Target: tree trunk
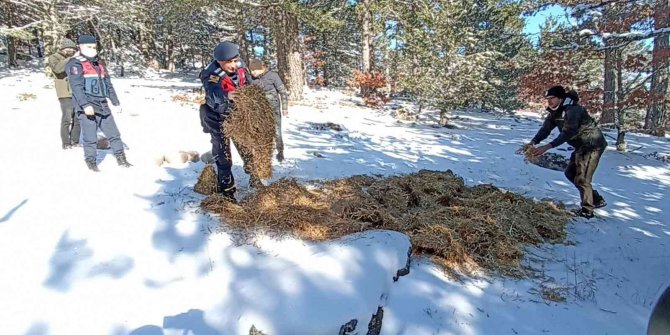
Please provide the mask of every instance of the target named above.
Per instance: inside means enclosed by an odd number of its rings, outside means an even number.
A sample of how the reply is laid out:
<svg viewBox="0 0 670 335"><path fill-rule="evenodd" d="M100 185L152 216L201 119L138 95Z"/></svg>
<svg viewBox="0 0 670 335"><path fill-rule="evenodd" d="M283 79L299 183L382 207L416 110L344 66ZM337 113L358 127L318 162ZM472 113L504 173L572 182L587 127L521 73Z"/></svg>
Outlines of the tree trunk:
<svg viewBox="0 0 670 335"><path fill-rule="evenodd" d="M651 80L649 104L645 120L644 128L650 130L654 134L660 136L664 136L663 126L666 113L668 82L668 68L670 64L670 48L669 43L670 33L665 33L655 37L652 55L652 62L653 70ZM655 29L662 29L670 26L670 1L666 0L657 0L654 11Z"/></svg>
<svg viewBox="0 0 670 335"><path fill-rule="evenodd" d="M623 71L623 59L622 50L618 49L616 53L616 73L617 77L616 110L615 121L617 132L617 138L616 143L617 151L624 152L626 151L626 144L625 140L626 128L625 121L626 123L626 106L624 106L624 100L623 77L622 73Z"/></svg>
<svg viewBox="0 0 670 335"><path fill-rule="evenodd" d="M7 36L7 51L8 55L7 59L7 63L9 67L18 67L17 57L16 38L11 35ZM15 19L14 17L15 5L8 1L6 1L4 7L6 14L6 18L7 24L9 28L13 28Z"/></svg>
<svg viewBox="0 0 670 335"><path fill-rule="evenodd" d="M300 43L299 26L297 17L284 8L278 7L274 28L273 36L276 42L278 66L279 73L289 92L289 100L301 100L303 95L303 89L305 81L303 61L303 56Z"/></svg>
<svg viewBox="0 0 670 335"><path fill-rule="evenodd" d="M164 68L171 72L175 72L175 64L174 53L175 55L174 48L175 50L173 35L173 28L171 23L167 23L167 28L165 44L165 55Z"/></svg>
<svg viewBox="0 0 670 335"><path fill-rule="evenodd" d="M448 127L449 125L449 120L447 115L447 111L443 109L440 109L439 116L439 120L438 122L439 126L444 127Z"/></svg>
<svg viewBox="0 0 670 335"><path fill-rule="evenodd" d="M155 50L156 48L153 22L150 20L144 21L144 29L140 29L140 49L146 63L148 67L158 69L159 65L156 59L156 54Z"/></svg>
<svg viewBox="0 0 670 335"><path fill-rule="evenodd" d="M603 105L603 113L600 120L600 124L612 124L615 120L615 98L615 66L616 50L612 49L606 49L605 53L604 68L604 82ZM606 47L611 44L607 38L604 43Z"/></svg>
<svg viewBox="0 0 670 335"><path fill-rule="evenodd" d="M249 61L248 44L246 36L246 31L244 23L244 9L241 4L239 10L239 15L237 15L236 26L237 24L237 43L239 47L240 57L248 66Z"/></svg>
<svg viewBox="0 0 670 335"><path fill-rule="evenodd" d="M116 46L116 54L118 58L118 62L120 66L120 72L119 77L124 77L125 76L124 55L123 56L122 33L121 31L118 27L116 30L117 40L118 38L118 43Z"/></svg>
<svg viewBox="0 0 670 335"><path fill-rule="evenodd" d="M362 30L361 39L362 61L362 71L367 73L371 71L373 67L373 50L372 43L373 31L372 14L371 16L370 1L372 0L363 0L362 5L362 13L361 22Z"/></svg>
<svg viewBox="0 0 670 335"><path fill-rule="evenodd" d="M66 29L62 26L60 20L57 9L54 3L42 9L45 11L41 14L44 15L45 20L43 21L44 37L44 43L47 56L55 53L59 49L58 44L61 40L64 35Z"/></svg>

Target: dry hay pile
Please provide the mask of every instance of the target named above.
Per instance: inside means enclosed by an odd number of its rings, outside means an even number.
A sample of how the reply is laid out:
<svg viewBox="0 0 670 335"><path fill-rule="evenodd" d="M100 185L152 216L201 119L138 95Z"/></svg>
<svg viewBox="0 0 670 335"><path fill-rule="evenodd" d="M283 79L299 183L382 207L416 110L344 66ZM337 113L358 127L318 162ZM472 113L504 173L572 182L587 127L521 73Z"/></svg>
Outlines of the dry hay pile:
<svg viewBox="0 0 670 335"><path fill-rule="evenodd" d="M38 97L35 94L31 93L21 93L17 95L17 98L18 100L23 102L24 101L34 100Z"/></svg>
<svg viewBox="0 0 670 335"><path fill-rule="evenodd" d="M559 242L565 239L565 227L571 215L550 203L533 201L516 194L500 190L491 185L465 186L463 180L449 171L443 172L423 170L410 175L381 178L359 176L326 182L311 191L294 180L283 179L246 198L238 205L230 204L215 197L207 198L202 205L205 209L220 214L223 221L230 226L246 229L259 229L278 234L290 233L301 238L317 241L336 238L356 232L373 229L388 229L405 233L411 238L414 252L434 256L437 262L449 269L457 269L463 272L490 270L509 275L522 275L520 261L523 255L523 244L537 244L545 242Z"/></svg>
<svg viewBox="0 0 670 335"><path fill-rule="evenodd" d="M217 187L217 175L215 170L212 164L207 164L201 173L194 187L194 191L201 194L206 195L211 195L216 193Z"/></svg>
<svg viewBox="0 0 670 335"><path fill-rule="evenodd" d="M240 146L242 150L250 153L250 157L249 168L251 173L261 179L269 179L272 175L272 155L275 131L273 111L261 88L255 85L247 85L235 91L235 102L234 109L224 123L224 133L233 140L236 146Z"/></svg>
<svg viewBox="0 0 670 335"><path fill-rule="evenodd" d="M203 104L205 103L205 100L204 93L200 92L197 92L193 93L189 93L177 94L170 97L173 102L177 102L183 105L188 103Z"/></svg>

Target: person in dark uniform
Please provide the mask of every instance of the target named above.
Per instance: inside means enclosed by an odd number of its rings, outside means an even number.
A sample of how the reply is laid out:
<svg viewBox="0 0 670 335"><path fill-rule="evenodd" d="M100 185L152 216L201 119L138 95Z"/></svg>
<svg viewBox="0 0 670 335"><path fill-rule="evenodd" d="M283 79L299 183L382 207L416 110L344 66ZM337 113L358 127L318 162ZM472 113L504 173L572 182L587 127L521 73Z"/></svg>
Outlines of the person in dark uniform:
<svg viewBox="0 0 670 335"><path fill-rule="evenodd" d="M236 201L235 196L236 188L232 170L232 162L230 140L223 132L223 122L233 109L235 89L252 83L252 78L240 61L238 45L230 42L222 42L214 49L214 60L201 72L199 76L205 91L205 104L200 106L200 115L203 131L211 135L212 153L217 170L217 191L232 202ZM249 173L246 162L250 157L250 153L236 144L236 146L244 162L245 172ZM255 188L260 184L260 180L251 174L250 185Z"/></svg>
<svg viewBox="0 0 670 335"><path fill-rule="evenodd" d="M254 84L262 88L273 110L275 119L275 141L277 152L276 158L281 163L284 159L284 146L282 137L281 118L288 115L288 93L278 74L273 71L269 71L262 60L254 59L249 62L249 69L254 80Z"/></svg>
<svg viewBox="0 0 670 335"><path fill-rule="evenodd" d="M592 188L592 179L601 157L607 145L606 141L600 129L585 109L578 104L579 97L575 91L568 92L561 86L553 86L545 93L548 114L542 126L530 143L533 147L548 137L554 128L559 128L560 134L548 144L533 148L531 153L540 156L550 149L557 147L566 142L575 148L565 171L565 175L575 186L579 190L581 199L581 207L575 214L587 218L592 218L594 209L606 206L606 202L598 192Z"/></svg>
<svg viewBox="0 0 670 335"><path fill-rule="evenodd" d="M133 166L127 161L124 151L122 140L107 100L109 98L114 106L119 106L120 102L115 91L106 68L97 57L96 37L89 35L81 35L78 40L80 51L66 65L68 78L73 98L73 104L81 125L83 144L86 164L90 170L98 172L97 161L97 130L100 129L108 139L118 164L124 167Z"/></svg>
<svg viewBox="0 0 670 335"><path fill-rule="evenodd" d="M62 112L61 119L60 133L63 149L69 149L79 144L80 136L80 124L73 107L72 96L68 81L65 67L78 48L72 40L65 38L62 42L60 50L55 53L48 58L48 66L54 76L54 82L57 96L59 100Z"/></svg>

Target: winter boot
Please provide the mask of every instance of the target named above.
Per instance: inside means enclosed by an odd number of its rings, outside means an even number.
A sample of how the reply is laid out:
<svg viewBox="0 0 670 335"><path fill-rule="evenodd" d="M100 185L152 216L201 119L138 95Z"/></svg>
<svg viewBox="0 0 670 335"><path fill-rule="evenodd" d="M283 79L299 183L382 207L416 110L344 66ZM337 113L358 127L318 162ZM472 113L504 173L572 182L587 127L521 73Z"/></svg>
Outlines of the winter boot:
<svg viewBox="0 0 670 335"><path fill-rule="evenodd" d="M224 191L219 193L224 199L225 200L231 203L236 204L237 204L237 201L235 197L236 188L232 187L234 188L228 189L230 190Z"/></svg>
<svg viewBox="0 0 670 335"><path fill-rule="evenodd" d="M119 166L122 166L127 168L132 166L132 164L131 164L126 160L125 153L121 152L123 153L115 154L115 155L117 162Z"/></svg>
<svg viewBox="0 0 670 335"><path fill-rule="evenodd" d="M276 157L279 162L283 162L285 158L284 159L284 155L283 150L279 150Z"/></svg>
<svg viewBox="0 0 670 335"><path fill-rule="evenodd" d="M594 215L593 211L590 211L583 208L578 208L580 209L576 209L573 211L573 215L580 217L587 218L585 219L590 219L594 217Z"/></svg>
<svg viewBox="0 0 670 335"><path fill-rule="evenodd" d="M95 172L100 172L100 171L97 166L96 161L92 160L86 160L86 164L88 168L89 169Z"/></svg>
<svg viewBox="0 0 670 335"><path fill-rule="evenodd" d="M66 144L62 144L62 149L64 150L68 150L73 148L73 146L71 145Z"/></svg>
<svg viewBox="0 0 670 335"><path fill-rule="evenodd" d="M593 191L594 207L597 208L601 208L607 206L607 204L603 197L596 191Z"/></svg>

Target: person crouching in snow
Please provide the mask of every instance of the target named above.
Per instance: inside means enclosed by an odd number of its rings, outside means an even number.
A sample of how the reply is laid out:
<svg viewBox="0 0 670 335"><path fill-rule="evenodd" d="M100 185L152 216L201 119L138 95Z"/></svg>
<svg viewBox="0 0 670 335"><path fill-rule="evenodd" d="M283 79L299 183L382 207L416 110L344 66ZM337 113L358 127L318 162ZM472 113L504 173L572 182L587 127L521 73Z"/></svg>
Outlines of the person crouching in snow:
<svg viewBox="0 0 670 335"><path fill-rule="evenodd" d="M106 69L97 56L96 37L89 35L81 35L78 41L80 51L70 60L66 66L68 78L72 93L74 107L80 122L86 164L89 169L95 172L99 171L96 160L97 154L97 130L100 129L108 139L118 164L124 167L133 166L127 161L124 151L122 140L107 100L109 98L114 106L120 106L118 98Z"/></svg>
<svg viewBox="0 0 670 335"><path fill-rule="evenodd" d="M569 181L573 183L580 193L581 207L575 214L587 218L592 218L594 209L606 206L606 202L598 192L592 188L592 179L602 154L605 150L607 143L600 129L585 109L578 104L579 98L576 92L572 91L568 94L562 86L553 86L545 93L548 114L541 128L529 144L533 146L546 139L554 128L559 128L560 135L548 144L531 149L531 154L538 156L543 154L550 149L557 147L566 142L575 148L572 154L568 165L565 171L565 175Z"/></svg>
<svg viewBox="0 0 670 335"><path fill-rule="evenodd" d="M284 85L279 76L276 72L269 71L263 61L256 59L252 59L249 65L249 69L254 80L253 84L262 88L273 110L275 119L275 140L277 152L276 158L281 163L284 159L284 146L282 137L281 120L281 116L288 116L288 93Z"/></svg>

